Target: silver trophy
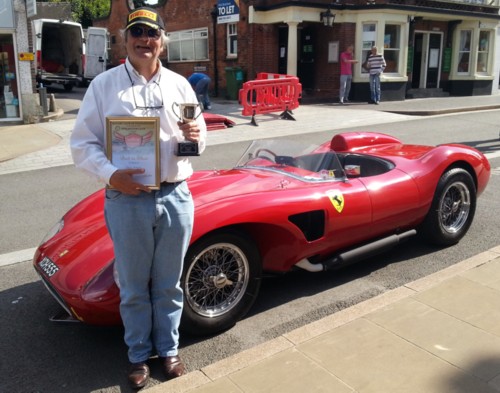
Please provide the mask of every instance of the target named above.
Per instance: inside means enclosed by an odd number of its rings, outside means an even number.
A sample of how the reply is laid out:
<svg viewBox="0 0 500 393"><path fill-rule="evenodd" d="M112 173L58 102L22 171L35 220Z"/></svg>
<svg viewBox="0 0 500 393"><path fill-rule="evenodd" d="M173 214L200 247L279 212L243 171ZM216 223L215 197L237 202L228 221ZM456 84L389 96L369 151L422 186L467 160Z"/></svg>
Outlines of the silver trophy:
<svg viewBox="0 0 500 393"><path fill-rule="evenodd" d="M179 104L175 102L172 105L172 110L174 114L178 117L181 122L187 123L196 119L202 114L201 107L199 103L185 103ZM176 154L179 156L199 156L199 148L198 143L189 141L178 142L178 146ZM176 111L175 107L179 107L179 115ZM200 108L199 112L200 113L196 114L198 108Z"/></svg>

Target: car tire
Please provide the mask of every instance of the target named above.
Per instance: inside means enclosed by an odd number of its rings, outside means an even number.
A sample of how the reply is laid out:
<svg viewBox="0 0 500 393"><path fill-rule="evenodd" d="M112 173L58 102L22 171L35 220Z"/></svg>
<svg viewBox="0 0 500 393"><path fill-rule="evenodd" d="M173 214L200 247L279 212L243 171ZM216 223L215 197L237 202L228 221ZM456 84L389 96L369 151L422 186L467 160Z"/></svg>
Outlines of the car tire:
<svg viewBox="0 0 500 393"><path fill-rule="evenodd" d="M254 242L240 232L230 231L211 234L198 241L190 247L186 255L181 283L184 293L184 305L181 326L182 331L195 335L207 335L217 333L228 329L245 316L257 297L260 287L262 268L259 252Z"/></svg>
<svg viewBox="0 0 500 393"><path fill-rule="evenodd" d="M438 183L430 209L421 227L421 233L427 241L433 244L441 246L449 246L458 243L462 237L466 234L470 227L475 214L477 197L475 184L472 177L469 172L461 168L452 168L443 174Z"/></svg>

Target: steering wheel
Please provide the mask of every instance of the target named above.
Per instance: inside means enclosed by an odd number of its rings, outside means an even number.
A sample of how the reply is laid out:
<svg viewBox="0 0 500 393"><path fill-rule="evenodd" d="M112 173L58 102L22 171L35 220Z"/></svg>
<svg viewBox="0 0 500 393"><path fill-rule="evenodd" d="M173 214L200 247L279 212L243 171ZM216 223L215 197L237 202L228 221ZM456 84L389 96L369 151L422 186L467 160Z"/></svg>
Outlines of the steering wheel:
<svg viewBox="0 0 500 393"><path fill-rule="evenodd" d="M258 150L257 150L255 154L257 158L260 158L268 160L272 162L275 162L276 158L277 155L273 152L268 149L263 148ZM270 158L265 156L261 156L261 153L267 153L273 157L273 159Z"/></svg>

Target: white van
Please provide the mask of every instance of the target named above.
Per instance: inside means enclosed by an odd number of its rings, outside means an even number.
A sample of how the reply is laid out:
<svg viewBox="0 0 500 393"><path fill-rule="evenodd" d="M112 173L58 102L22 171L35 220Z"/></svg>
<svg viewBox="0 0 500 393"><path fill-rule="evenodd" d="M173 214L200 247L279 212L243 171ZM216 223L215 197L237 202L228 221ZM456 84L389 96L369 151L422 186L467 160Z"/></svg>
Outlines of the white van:
<svg viewBox="0 0 500 393"><path fill-rule="evenodd" d="M94 27L89 27L84 31L85 37L85 44L86 52L84 72L84 83L85 85L91 80L99 74L103 72L107 69L108 57L108 31L106 28Z"/></svg>
<svg viewBox="0 0 500 393"><path fill-rule="evenodd" d="M50 19L38 19L32 21L33 25L33 38L36 66L36 79L39 86L44 86L54 84L63 84L65 91L70 91L76 86L83 82L83 78L85 63L85 47L83 30L80 23Z"/></svg>

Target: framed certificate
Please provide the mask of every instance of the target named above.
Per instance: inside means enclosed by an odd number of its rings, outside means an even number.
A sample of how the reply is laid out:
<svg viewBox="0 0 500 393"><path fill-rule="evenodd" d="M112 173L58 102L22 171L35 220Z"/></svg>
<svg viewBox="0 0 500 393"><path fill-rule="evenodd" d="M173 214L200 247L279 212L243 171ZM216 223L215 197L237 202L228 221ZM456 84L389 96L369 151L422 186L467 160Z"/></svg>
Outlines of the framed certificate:
<svg viewBox="0 0 500 393"><path fill-rule="evenodd" d="M144 174L134 176L134 179L152 189L160 189L160 166L159 117L106 117L106 151L108 159L119 169L130 169L141 168L145 170Z"/></svg>

